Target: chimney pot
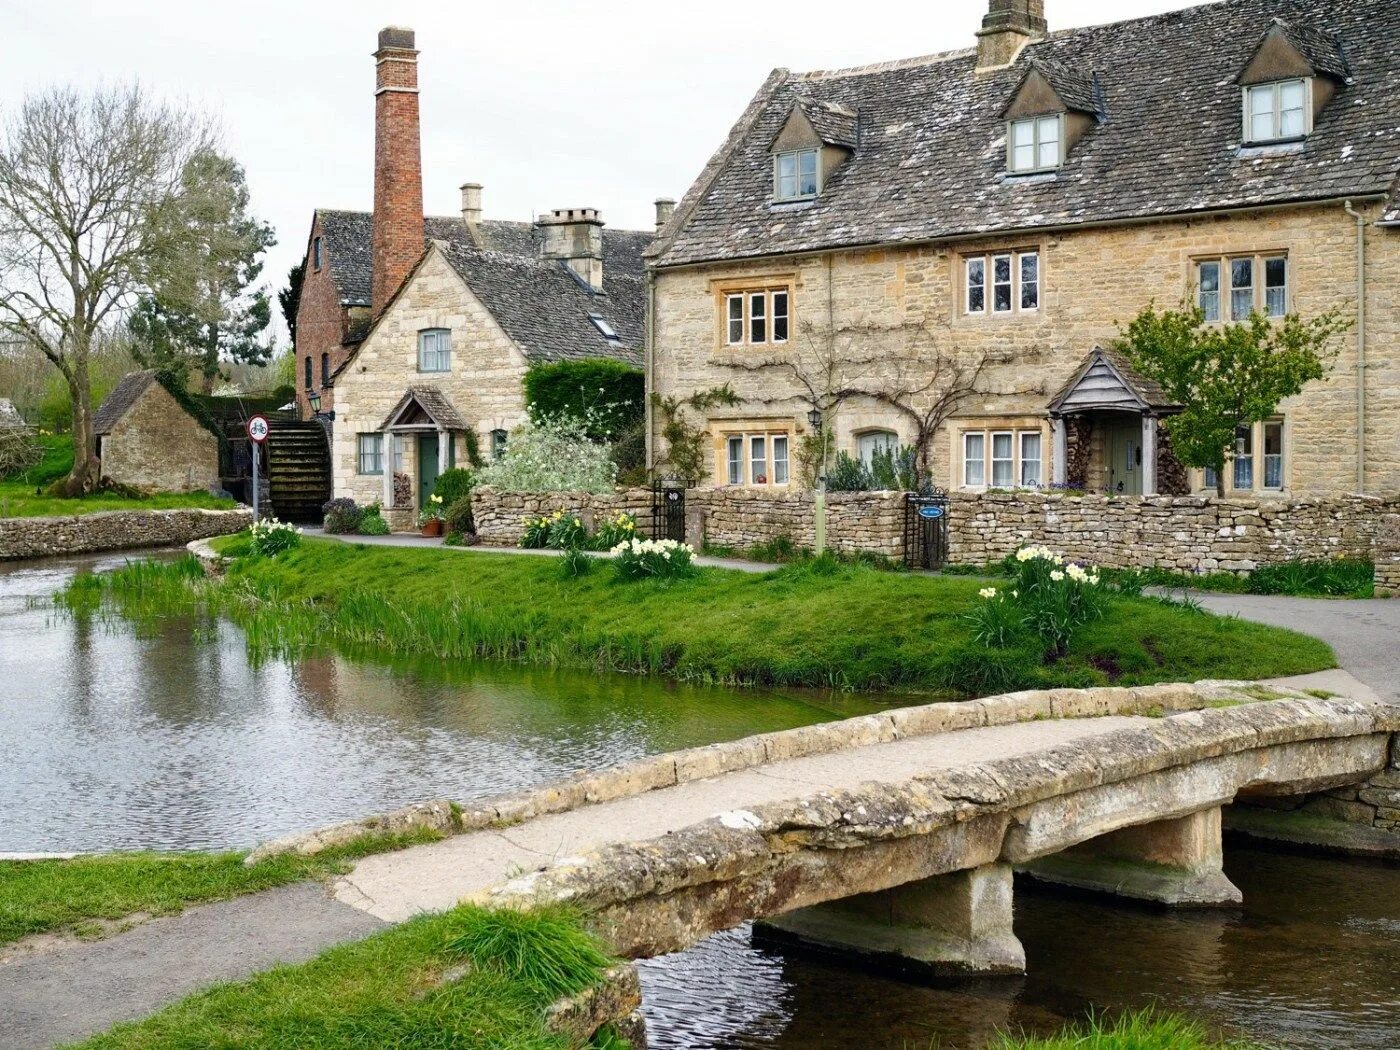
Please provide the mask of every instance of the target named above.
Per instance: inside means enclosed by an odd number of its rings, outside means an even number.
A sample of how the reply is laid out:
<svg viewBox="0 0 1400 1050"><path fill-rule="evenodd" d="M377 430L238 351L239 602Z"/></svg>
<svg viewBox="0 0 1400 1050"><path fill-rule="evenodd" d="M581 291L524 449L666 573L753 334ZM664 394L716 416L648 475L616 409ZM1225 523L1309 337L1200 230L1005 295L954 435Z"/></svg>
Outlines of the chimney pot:
<svg viewBox="0 0 1400 1050"><path fill-rule="evenodd" d="M601 291L603 286L602 218L597 208L556 208L535 220L543 235L541 253L542 259L564 261L574 273L596 291Z"/></svg>
<svg viewBox="0 0 1400 1050"><path fill-rule="evenodd" d="M376 64L374 186L374 208L372 218L372 266L371 299L372 312L376 317L391 299L424 251L424 229L416 49L413 30L390 26L379 33Z"/></svg>
<svg viewBox="0 0 1400 1050"><path fill-rule="evenodd" d="M483 186L479 183L466 183L461 186L461 209L464 222L469 226L475 227L482 219L482 194Z"/></svg>
<svg viewBox="0 0 1400 1050"><path fill-rule="evenodd" d="M1044 37L1048 30L1044 0L989 0L989 9L977 34L978 42L977 71L1006 67L1015 61L1026 44Z"/></svg>
<svg viewBox="0 0 1400 1050"><path fill-rule="evenodd" d="M668 198L658 198L655 202L655 225L659 231L669 220L673 214L676 204L675 200Z"/></svg>

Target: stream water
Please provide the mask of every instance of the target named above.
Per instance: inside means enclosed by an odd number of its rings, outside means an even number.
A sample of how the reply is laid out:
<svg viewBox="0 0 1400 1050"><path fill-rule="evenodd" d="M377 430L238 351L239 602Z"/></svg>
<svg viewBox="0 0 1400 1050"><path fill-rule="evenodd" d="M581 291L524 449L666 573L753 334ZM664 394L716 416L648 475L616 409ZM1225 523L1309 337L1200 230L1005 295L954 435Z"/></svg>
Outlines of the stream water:
<svg viewBox="0 0 1400 1050"><path fill-rule="evenodd" d="M250 662L240 630L225 622L200 627L174 620L154 631L56 615L42 604L74 574L120 565L120 556L0 566L0 851L244 848L267 837L428 798L472 799L651 753L858 714L881 706L871 699L688 687L634 678L331 656ZM1289 1047L1400 1048L1400 867L1268 852L1229 845L1226 868L1246 897L1242 911L1165 914L1101 899L1050 894L1018 883L1016 926L1030 960L1027 978L923 987L752 944L747 927L722 934L685 953L642 964L653 1046L670 1048L978 1048L1000 1029L1051 1031L1094 1010L1156 1004L1200 1018L1214 1028Z"/></svg>

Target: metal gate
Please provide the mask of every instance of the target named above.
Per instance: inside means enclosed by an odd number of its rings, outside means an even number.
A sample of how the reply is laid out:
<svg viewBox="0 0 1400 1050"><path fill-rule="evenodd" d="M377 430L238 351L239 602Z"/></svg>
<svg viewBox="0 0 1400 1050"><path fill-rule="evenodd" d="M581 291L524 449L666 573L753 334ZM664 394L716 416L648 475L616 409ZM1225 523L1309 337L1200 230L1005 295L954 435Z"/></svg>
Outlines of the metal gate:
<svg viewBox="0 0 1400 1050"><path fill-rule="evenodd" d="M658 485L653 488L651 534L653 539L668 539L680 542L685 541L685 489L678 487L667 487Z"/></svg>
<svg viewBox="0 0 1400 1050"><path fill-rule="evenodd" d="M906 494L904 525L904 554L906 566L912 569L941 569L947 561L949 504L946 493L936 490L930 494Z"/></svg>

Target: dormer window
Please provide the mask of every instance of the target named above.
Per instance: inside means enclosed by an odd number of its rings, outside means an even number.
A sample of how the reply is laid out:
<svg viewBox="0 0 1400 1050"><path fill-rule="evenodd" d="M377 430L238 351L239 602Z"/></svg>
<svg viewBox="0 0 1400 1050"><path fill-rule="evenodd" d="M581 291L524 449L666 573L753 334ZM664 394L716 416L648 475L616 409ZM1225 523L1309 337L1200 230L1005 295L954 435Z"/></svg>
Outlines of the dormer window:
<svg viewBox="0 0 1400 1050"><path fill-rule="evenodd" d="M1262 143L1299 140L1305 137L1310 130L1312 107L1309 103L1310 80L1303 78L1249 86L1244 89L1244 101L1245 139L1251 143Z"/></svg>
<svg viewBox="0 0 1400 1050"><path fill-rule="evenodd" d="M1008 170L1014 174L1025 174L1058 170L1063 160L1063 114L1010 120L1008 126Z"/></svg>
<svg viewBox="0 0 1400 1050"><path fill-rule="evenodd" d="M775 154L775 197L779 200L789 200L815 197L818 192L818 149L804 149Z"/></svg>

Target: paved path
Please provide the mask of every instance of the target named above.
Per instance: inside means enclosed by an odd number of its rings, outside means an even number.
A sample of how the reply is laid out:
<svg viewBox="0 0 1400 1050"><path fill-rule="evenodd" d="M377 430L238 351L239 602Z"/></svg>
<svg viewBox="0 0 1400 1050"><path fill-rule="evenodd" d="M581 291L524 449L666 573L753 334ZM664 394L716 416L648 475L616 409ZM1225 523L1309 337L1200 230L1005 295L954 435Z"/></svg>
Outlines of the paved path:
<svg viewBox="0 0 1400 1050"><path fill-rule="evenodd" d="M872 780L901 780L918 771L948 768L1045 750L1066 742L1149 722L1141 718L1105 717L1080 720L1040 721L964 730L785 761L544 817L511 828L473 832L409 850L366 858L328 892L321 884L309 883L202 907L93 943L64 941L38 952L0 962L0 1048L40 1048L99 1032L117 1021L142 1016L211 983L240 979L279 963L303 961L337 941L355 939L421 911L448 909L466 895L556 860L612 843L652 838L733 809L859 786Z"/></svg>

